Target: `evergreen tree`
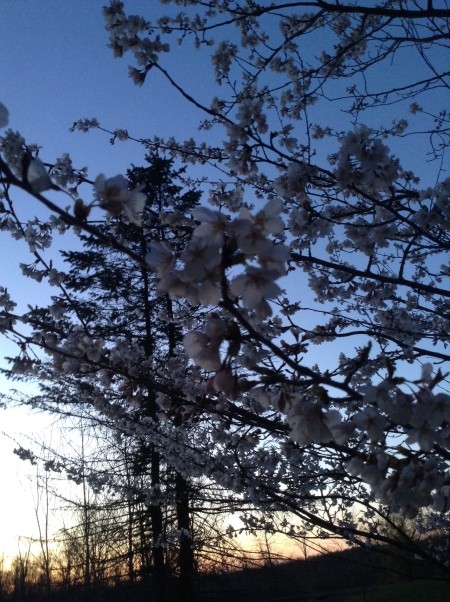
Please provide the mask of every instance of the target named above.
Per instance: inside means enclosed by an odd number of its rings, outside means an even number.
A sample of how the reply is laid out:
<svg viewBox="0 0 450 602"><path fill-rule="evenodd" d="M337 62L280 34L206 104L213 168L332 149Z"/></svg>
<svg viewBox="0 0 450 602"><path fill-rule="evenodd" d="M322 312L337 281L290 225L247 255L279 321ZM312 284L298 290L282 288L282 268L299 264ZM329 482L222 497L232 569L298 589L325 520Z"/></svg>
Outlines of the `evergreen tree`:
<svg viewBox="0 0 450 602"><path fill-rule="evenodd" d="M139 549L141 578L150 570L157 590L163 595L165 577L175 569L183 582L180 592L189 597L194 567L194 557L191 533L190 482L162 458L159 446L140 433L137 424L150 420L158 431L160 408L156 400L157 387L153 385L158 381L161 368L175 359L181 341L185 306L156 291L156 276L143 265L151 241L171 240L181 251L191 227L191 211L199 202L200 192L196 190L183 191L181 183L182 170L175 170L172 161L155 154L146 156L147 166L129 169L128 176L131 187L140 187L147 199L143 214L144 228L113 218L100 228L106 239L112 236L124 243L144 260L140 268L124 262L121 254L111 249L94 236L82 235L83 250L62 253L69 268L64 283L68 296L54 298L51 311L34 310L35 323L46 323L48 331L69 332L82 328L87 340L95 345L101 340L110 364L96 365L100 358L91 348L80 370L81 379L68 378L63 367L59 380L54 373L40 398L46 409L63 413L69 404L72 412L82 414L82 407L85 402L101 411L104 403L128 416L128 426L116 435L130 441L126 444L128 460L121 458L127 472L131 472L133 485L129 481L127 495L134 499L132 530L140 533ZM175 567L169 567L165 546L168 536L178 538L178 557ZM132 375L121 359L121 354L135 358ZM133 549L135 541L129 547L130 566L129 577L134 576ZM181 417L174 415L173 428L179 426ZM133 383L128 389L123 379L133 377ZM173 505L175 513L167 512L166 505ZM151 542L149 546L145 536L151 530ZM174 514L172 525L167 523L167 517ZM142 491L135 485L140 479ZM139 383L139 374L146 376Z"/></svg>

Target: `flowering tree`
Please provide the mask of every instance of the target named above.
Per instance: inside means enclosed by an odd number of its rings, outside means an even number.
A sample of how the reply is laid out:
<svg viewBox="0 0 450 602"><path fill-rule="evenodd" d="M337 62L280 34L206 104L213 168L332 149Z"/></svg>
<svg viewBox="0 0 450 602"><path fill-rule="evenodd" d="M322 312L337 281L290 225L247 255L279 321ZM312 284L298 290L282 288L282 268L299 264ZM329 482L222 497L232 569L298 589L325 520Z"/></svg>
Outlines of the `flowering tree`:
<svg viewBox="0 0 450 602"><path fill-rule="evenodd" d="M127 361L119 372L111 363L111 349L89 332L19 333L11 299L2 289L2 327L17 337L24 350L16 365L32 369L28 345L41 346L61 369L82 377L84 363L99 364L132 387L153 386L162 415L169 421L181 415L180 428L163 433L147 420L140 426L183 474L204 474L258 506L289 510L320 531L340 534L354 541L389 541L445 566L440 555L405 538L391 538L386 526L393 511L432 522L449 509L450 399L445 387L449 322L448 260L450 183L443 170L449 130L448 113L435 102L449 90L448 68L441 58L448 49L448 6L396 1L363 4L313 2L197 1L176 0L163 2L185 7L153 22L125 13L123 3L115 0L103 10L114 56L132 53L137 64L129 69L133 82L141 86L157 70L184 99L205 113L198 140L139 139L146 148L161 149L182 160L218 169L220 176L208 186L210 205L195 209L190 226L168 207L159 216L190 230L190 242L181 250L173 240L154 239L146 255L146 266L157 274L159 293L207 310L191 324L185 320L184 352L179 346L163 381L150 372L137 378ZM5 212L2 228L27 241L41 263L23 268L27 277L59 279L51 266L44 264L40 254L53 227L81 229L142 265L142 259L119 237L106 236L89 222L93 205L128 223L142 224L143 192L129 189L125 178L96 178L94 204L82 202L77 189L88 182L85 172L75 170L67 157L46 166L18 134L7 130L0 143ZM198 98L164 66L172 37L210 54L218 93L212 99ZM22 188L57 215L47 225L15 220L11 189ZM400 160L403 153L408 163L411 139L434 175L424 183ZM72 195L73 212L64 211L42 194L53 189ZM395 66L413 53L421 65L413 73ZM95 120L79 120L73 129L84 131L102 126ZM203 427L195 432L183 426L200 420ZM130 138L126 131L111 132L114 140ZM1 109L0 118L6 126L7 109Z"/></svg>
<svg viewBox="0 0 450 602"><path fill-rule="evenodd" d="M135 167L127 173L128 182L137 192L124 192L125 198L130 200L126 214L127 222L116 219L122 205L116 200L124 180L119 177L108 180L102 176L96 181L100 202L111 215L111 220L97 228L104 238L115 235L142 261L138 267L123 261L123 254L112 249L94 235L79 235L84 249L62 252L64 263L64 291L54 295L50 307L30 310L27 317L37 336L56 337L65 353L56 352L52 362L35 362L33 378L39 378L41 393L27 399L28 405L65 416L81 416L85 429L90 423L97 434L108 429L113 433L101 446L116 450L115 462L104 463L109 453L96 450L94 467L88 470L84 461L77 470L68 470L68 476L79 481L88 474L88 483L95 492L105 488L107 497L113 490L118 499L108 503L128 504L131 525L128 545L129 577L153 575L156 586L161 588L164 578L176 568L184 580L185 595L189 600L189 584L194 572L194 553L191 534L192 517L190 510L192 486L183 475L172 468L153 441L135 429L135 423L150 419L157 425L159 421L154 382L164 382L164 366L173 362L174 351L183 338L179 327L196 309L156 292L155 276L145 265L146 246L153 238L173 240L178 249L185 246L187 236L181 225L163 223L159 218L163 206L171 205L174 212L188 216L201 195L196 189L183 192L177 181L180 176L172 167L172 161L154 155L146 157L147 165L141 168ZM151 383L140 377L150 371L153 377ZM177 547L178 558L170 563L169 558ZM143 218L145 229L136 225ZM74 463L67 457L66 469ZM31 377L25 370L24 379Z"/></svg>

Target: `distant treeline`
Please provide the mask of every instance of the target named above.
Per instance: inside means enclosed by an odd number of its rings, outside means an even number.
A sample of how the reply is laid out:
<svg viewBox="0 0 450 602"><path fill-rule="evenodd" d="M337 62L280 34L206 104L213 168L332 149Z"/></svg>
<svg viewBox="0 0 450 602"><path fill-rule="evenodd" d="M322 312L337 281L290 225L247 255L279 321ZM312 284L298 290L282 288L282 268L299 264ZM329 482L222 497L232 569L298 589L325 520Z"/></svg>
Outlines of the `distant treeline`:
<svg viewBox="0 0 450 602"><path fill-rule="evenodd" d="M53 583L49 588L42 580L21 582L17 563L0 575L0 601L47 602L142 602L142 600L184 602L227 602L233 601L248 602L308 602L316 600L338 602L360 595L364 601L366 593L384 585L420 579L439 579L440 575L430 571L422 561L413 562L380 546L369 549L356 548L316 556L306 560L301 559L255 568L248 568L222 573L215 572L196 575L194 582L194 599L191 591L188 598L181 579L169 574L164 581L157 583L152 577L132 582L112 578L85 586L78 584L69 587L61 583Z"/></svg>

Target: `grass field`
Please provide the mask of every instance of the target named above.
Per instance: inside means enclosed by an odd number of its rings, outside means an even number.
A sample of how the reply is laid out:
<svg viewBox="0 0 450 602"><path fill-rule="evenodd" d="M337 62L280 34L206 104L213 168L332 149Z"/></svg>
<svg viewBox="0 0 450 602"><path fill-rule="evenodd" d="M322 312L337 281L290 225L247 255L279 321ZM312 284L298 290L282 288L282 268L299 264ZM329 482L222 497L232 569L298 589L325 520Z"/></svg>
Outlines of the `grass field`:
<svg viewBox="0 0 450 602"><path fill-rule="evenodd" d="M425 580L412 581L414 582L392 584L381 587L374 591L363 593L345 599L345 602L450 602L450 583L446 582Z"/></svg>

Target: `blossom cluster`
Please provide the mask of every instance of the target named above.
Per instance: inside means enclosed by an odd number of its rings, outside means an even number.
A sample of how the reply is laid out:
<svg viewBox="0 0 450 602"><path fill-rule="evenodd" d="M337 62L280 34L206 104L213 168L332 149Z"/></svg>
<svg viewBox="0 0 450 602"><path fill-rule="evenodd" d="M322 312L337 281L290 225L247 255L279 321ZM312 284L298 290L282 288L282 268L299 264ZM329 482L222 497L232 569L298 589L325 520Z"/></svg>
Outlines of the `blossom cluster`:
<svg viewBox="0 0 450 602"><path fill-rule="evenodd" d="M288 406L286 417L289 425L291 438L303 447L311 444L345 446L354 441L359 441L360 452L351 454L346 466L350 475L357 476L370 485L378 500L411 516L415 516L419 508L432 505L437 511L447 508L450 501L449 475L446 463L433 454L433 449L448 449L450 445L450 396L443 392L436 393L432 390L440 378L432 377L431 363L424 366L419 386L413 393L407 393L403 388L387 380L375 385L364 385L360 390L364 395L356 411L350 413L337 404L333 408L319 395L284 395ZM389 437L397 438L401 442L391 448ZM362 443L368 443L367 452L363 453Z"/></svg>
<svg viewBox="0 0 450 602"><path fill-rule="evenodd" d="M246 208L241 209L239 217L232 219L221 212L204 207L194 210L193 215L199 223L193 232L192 239L179 258L173 257L168 246L156 241L151 244L146 263L159 275L159 291L168 293L172 298L184 296L192 303L200 303L207 306L219 304L223 293L222 286L224 277L228 272L235 273L240 265L243 272L231 277L226 293L232 300L240 299L244 307L253 312L257 319L263 319L272 314L272 310L268 300L276 298L281 293L281 289L275 281L286 273L286 262L289 256L288 247L273 238L283 236L283 222L280 216L282 209L282 203L273 199L254 215ZM183 263L181 268L177 266L177 259Z"/></svg>
<svg viewBox="0 0 450 602"><path fill-rule="evenodd" d="M141 214L143 210L146 199L146 195L141 192L142 186L129 191L129 184L125 177L121 175L107 179L102 173L95 179L95 193L99 206L104 209L112 216L117 216L124 213L130 222L140 225L141 221Z"/></svg>
<svg viewBox="0 0 450 602"><path fill-rule="evenodd" d="M17 132L8 129L0 139L0 151L5 162L15 175L19 178L35 193L39 194L51 189L59 189L56 183L66 189L70 184L78 184L84 180L87 172L87 168L76 170L69 155L65 153L52 165L47 167L37 155L39 148L35 145L27 145L24 138ZM108 179L101 173L94 182L94 192L96 203L110 215L116 217L123 214L129 222L140 225L142 213L146 197L141 191L142 186L130 191L128 182L122 174ZM35 230L29 227L24 231L11 219L9 225L7 221L1 225L1 229L10 229L16 238L24 237L33 247ZM75 199L74 212L76 216L85 219L89 214L91 205L87 205L77 196L75 187L73 191ZM98 127L98 120L80 120L71 128L87 131L92 127ZM4 105L0 104L0 127L6 126L8 122L8 113ZM117 130L114 135L120 139L126 139L127 135L123 130Z"/></svg>
<svg viewBox="0 0 450 602"><path fill-rule="evenodd" d="M53 377L78 381L83 401L97 387L92 406L115 422L128 434L144 438L161 451L174 469L195 476L204 474L256 504L297 500L313 517L318 508L335 529L355 531L349 499L366 505L365 520L370 523L373 499L413 517L423 506L445 513L450 505L449 445L450 399L442 385L446 376L427 363L430 357L441 363L447 360L450 305L444 280L450 273L447 263L450 223L450 178L419 191L417 177L404 169L387 144L388 137L398 140L410 134L410 124L402 117L376 130L363 123L364 108L391 107L445 81L438 70L420 84L396 88L384 94L371 93L368 75L377 63L408 40L408 19L397 20L395 46L379 17L356 12L341 15L338 3L304 14L287 5L256 7L254 2L172 0L185 10L154 25L142 17L125 15L123 2L113 0L103 12L114 56L135 55L129 74L141 86L152 69L167 75L158 58L171 49L161 36L181 34L180 43L192 38L197 48L211 46L214 77L221 90L208 104L187 93L183 96L206 111L202 132L222 125L226 141L215 147L189 137L185 142L155 137L143 144L185 162L216 165L222 176L209 190L211 207L198 207L190 214L173 208L171 199L161 199L157 226L150 239L143 187L131 188L125 176L95 178L93 203L85 205L75 194L87 172L75 170L67 154L51 165L40 160L38 147L26 144L20 134L8 129L0 139L1 160L39 201L46 190L74 185L75 213L81 231L96 232L87 221L91 205L101 207L110 216L138 226L145 257L135 274L157 273L150 293L164 302L146 316L148 330L153 319L169 331L179 328L172 340L153 338L154 355L126 337L109 339L101 325L94 334L86 323L65 333L68 303L63 294L42 314L59 328L36 327L31 340L51 355ZM0 228L25 241L33 254L46 249L51 233L34 221L20 222L6 209ZM39 266L39 260L19 265L25 276L61 287L65 276L55 268ZM350 117L340 132L326 124L327 112L312 105L333 98ZM443 111L428 131L438 157L448 143L448 114ZM148 297L130 297L133 311L113 310L135 327L149 303ZM5 288L0 288L1 326L10 329L14 306ZM76 121L71 129L84 132L101 127L95 118ZM17 374L34 368L23 352L12 365ZM144 413L146 387L156 399L151 416ZM313 43L315 31L331 43L323 51ZM110 131L111 141L130 139L126 129ZM420 363L424 366L420 378L401 377ZM219 38L223 24L237 27L237 33ZM9 113L0 103L0 127L7 127ZM426 119L427 112L415 102L410 111ZM244 205L249 187L257 209ZM367 85L361 94L357 74ZM344 90L336 83L336 77L346 81ZM276 17L278 27L264 29ZM190 309L175 313L177 303ZM126 414L139 419L126 423ZM148 498L159 500L156 489ZM179 91L178 82L166 76Z"/></svg>
<svg viewBox="0 0 450 602"><path fill-rule="evenodd" d="M115 57L122 57L124 53L131 51L134 55L138 65L144 69L142 71L130 66L130 75L135 83L141 86L144 81L146 73L145 68L158 60L159 53L168 52L170 48L168 44L162 42L158 34L152 38L143 34L152 33L151 25L144 19L136 15L126 16L124 12L124 3L118 0L113 0L108 7L103 7L103 14L105 21L105 26L110 35L110 46Z"/></svg>
<svg viewBox="0 0 450 602"><path fill-rule="evenodd" d="M388 147L378 139L373 137L371 130L366 126L361 126L346 134L342 137L339 151L336 156L332 157L332 162L336 164L335 174L338 182L345 188L353 187L366 191L370 194L375 194L388 190L399 177L399 161L390 155Z"/></svg>
<svg viewBox="0 0 450 602"><path fill-rule="evenodd" d="M10 216L6 216L0 223L0 231L8 232L16 240L24 240L28 245L29 250L33 253L39 250L43 250L49 248L52 242L52 230L49 224L34 218L22 224L19 223Z"/></svg>

